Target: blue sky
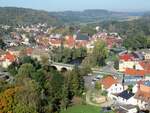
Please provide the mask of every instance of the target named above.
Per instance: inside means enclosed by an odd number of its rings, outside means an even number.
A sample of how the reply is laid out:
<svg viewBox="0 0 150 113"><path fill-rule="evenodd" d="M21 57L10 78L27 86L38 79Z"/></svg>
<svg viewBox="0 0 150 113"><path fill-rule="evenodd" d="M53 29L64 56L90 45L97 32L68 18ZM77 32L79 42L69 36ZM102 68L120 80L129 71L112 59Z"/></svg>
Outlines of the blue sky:
<svg viewBox="0 0 150 113"><path fill-rule="evenodd" d="M57 11L72 10L76 10L93 9L105 9L117 11L150 11L150 0L0 0L0 6L3 7L8 6L23 7L27 8L40 9L50 11Z"/></svg>

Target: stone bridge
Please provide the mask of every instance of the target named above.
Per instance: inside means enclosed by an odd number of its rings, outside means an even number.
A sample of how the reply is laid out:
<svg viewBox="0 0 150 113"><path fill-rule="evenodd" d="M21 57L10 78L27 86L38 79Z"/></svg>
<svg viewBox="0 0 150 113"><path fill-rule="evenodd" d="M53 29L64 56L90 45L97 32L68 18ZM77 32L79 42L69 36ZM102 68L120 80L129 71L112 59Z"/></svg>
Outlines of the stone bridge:
<svg viewBox="0 0 150 113"><path fill-rule="evenodd" d="M58 70L59 71L63 71L61 72L71 70L73 69L75 65L68 64L60 63L53 62L51 65L52 68Z"/></svg>
<svg viewBox="0 0 150 113"><path fill-rule="evenodd" d="M52 68L62 72L68 71L73 69L75 65L61 63L53 62L51 65ZM117 72L108 72L110 71L107 72L96 68L92 68L92 72L97 74L104 75L116 75L116 76L120 77L124 74L123 73ZM78 67L81 68L81 66Z"/></svg>

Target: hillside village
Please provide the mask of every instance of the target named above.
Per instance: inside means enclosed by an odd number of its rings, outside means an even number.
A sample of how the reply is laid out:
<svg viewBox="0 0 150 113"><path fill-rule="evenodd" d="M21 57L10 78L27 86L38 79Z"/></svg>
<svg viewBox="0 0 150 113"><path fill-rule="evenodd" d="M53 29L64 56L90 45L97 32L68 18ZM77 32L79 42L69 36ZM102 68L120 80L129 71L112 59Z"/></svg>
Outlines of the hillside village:
<svg viewBox="0 0 150 113"><path fill-rule="evenodd" d="M54 54L53 52L57 48L67 48L71 49L75 48L79 49L80 48L85 48L89 54L93 52L95 42L102 41L107 45L107 49L111 52L115 53L117 57L117 67L113 67L114 71L121 74L117 75L113 73L101 75L102 74L96 74L96 78L92 79L89 84L94 85L99 84L101 88L101 92L105 92L106 93L104 97L109 98L112 104L108 106L114 106L116 113L137 113L138 110L150 110L150 49L142 49L134 51L132 50L126 50L122 45L124 39L117 33L113 33L97 29L100 27L92 28L97 31L92 36L87 33L80 32L80 29L75 30L73 34L53 33L52 31L56 28L48 25L44 24L39 23L39 24L27 26L21 26L14 28L10 26L5 25L1 25L1 29L6 31L11 29L12 31L2 36L0 42L1 46L0 53L0 59L1 75L7 75L0 78L0 79L5 80L12 79L10 75L8 76L5 72L9 67L13 63L18 61L22 56L29 56L35 59L35 57L38 61L42 61L43 56L48 59L48 64L50 64L51 58L50 54ZM116 62L112 61L107 62L111 62L113 66ZM101 66L97 70L101 72ZM95 75L94 73L91 74ZM94 68L96 67L91 67Z"/></svg>

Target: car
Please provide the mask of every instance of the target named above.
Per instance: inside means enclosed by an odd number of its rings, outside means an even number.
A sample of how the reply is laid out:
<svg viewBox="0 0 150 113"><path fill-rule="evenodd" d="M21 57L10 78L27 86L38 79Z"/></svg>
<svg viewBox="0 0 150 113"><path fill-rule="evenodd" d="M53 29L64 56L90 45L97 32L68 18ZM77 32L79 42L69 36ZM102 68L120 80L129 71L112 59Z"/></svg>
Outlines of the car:
<svg viewBox="0 0 150 113"><path fill-rule="evenodd" d="M149 111L147 110L143 111L145 110L140 110L142 111L138 111L138 113L149 113Z"/></svg>
<svg viewBox="0 0 150 113"><path fill-rule="evenodd" d="M88 76L92 76L92 73L89 73Z"/></svg>
<svg viewBox="0 0 150 113"><path fill-rule="evenodd" d="M91 84L94 85L96 83L92 81Z"/></svg>
<svg viewBox="0 0 150 113"><path fill-rule="evenodd" d="M105 113L112 112L112 111L111 107L102 107L102 111L101 109L100 113Z"/></svg>
<svg viewBox="0 0 150 113"><path fill-rule="evenodd" d="M101 79L103 77L101 75L97 75L96 78L97 79Z"/></svg>
<svg viewBox="0 0 150 113"><path fill-rule="evenodd" d="M95 78L91 81L97 81L99 79Z"/></svg>

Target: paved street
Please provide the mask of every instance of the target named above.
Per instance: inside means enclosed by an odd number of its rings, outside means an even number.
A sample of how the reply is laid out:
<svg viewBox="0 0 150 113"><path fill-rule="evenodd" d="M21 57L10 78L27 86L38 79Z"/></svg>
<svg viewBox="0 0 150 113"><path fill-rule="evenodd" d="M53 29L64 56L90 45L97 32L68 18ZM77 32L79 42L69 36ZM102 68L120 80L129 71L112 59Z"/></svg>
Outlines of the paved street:
<svg viewBox="0 0 150 113"><path fill-rule="evenodd" d="M84 77L85 85L86 88L89 89L94 88L94 84L93 84L97 76L99 76L103 77L105 75L113 75L121 79L122 77L122 73L118 72L115 68L114 70L113 63L112 61L111 63L110 63L98 70L94 70L93 68L93 73L91 75L87 76Z"/></svg>

